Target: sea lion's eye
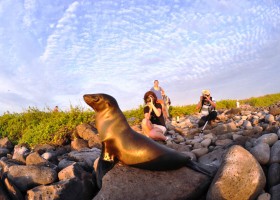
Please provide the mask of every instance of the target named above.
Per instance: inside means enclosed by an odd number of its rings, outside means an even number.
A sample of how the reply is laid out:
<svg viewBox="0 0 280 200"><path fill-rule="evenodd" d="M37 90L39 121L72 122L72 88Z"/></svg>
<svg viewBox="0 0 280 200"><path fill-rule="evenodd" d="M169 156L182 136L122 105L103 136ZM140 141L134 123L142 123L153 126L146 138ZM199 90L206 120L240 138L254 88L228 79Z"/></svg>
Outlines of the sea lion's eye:
<svg viewBox="0 0 280 200"><path fill-rule="evenodd" d="M94 102L98 102L100 98L98 96L94 96L93 99Z"/></svg>

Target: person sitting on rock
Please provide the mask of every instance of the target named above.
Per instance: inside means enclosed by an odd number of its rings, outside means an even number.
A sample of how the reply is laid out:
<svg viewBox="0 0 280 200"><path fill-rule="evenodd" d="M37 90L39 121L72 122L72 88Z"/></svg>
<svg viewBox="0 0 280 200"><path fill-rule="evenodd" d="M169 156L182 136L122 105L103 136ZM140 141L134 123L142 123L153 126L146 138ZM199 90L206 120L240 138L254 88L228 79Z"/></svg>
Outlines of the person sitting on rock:
<svg viewBox="0 0 280 200"><path fill-rule="evenodd" d="M213 99L210 95L210 91L208 90L202 90L202 96L200 96L200 100L197 105L196 107L197 111L199 108L202 115L203 115L199 121L198 123L198 127L200 127L204 126L207 121L210 122L213 120L215 120L217 116L217 113L215 109L216 107L216 103L215 99Z"/></svg>
<svg viewBox="0 0 280 200"><path fill-rule="evenodd" d="M145 105L144 108L144 118L141 123L143 132L144 134L152 139L156 140L160 140L167 141L168 137L164 135L167 130L166 128L165 121L163 116L162 107L160 103L157 103L157 97L154 92L150 91L149 91L145 93L144 98Z"/></svg>

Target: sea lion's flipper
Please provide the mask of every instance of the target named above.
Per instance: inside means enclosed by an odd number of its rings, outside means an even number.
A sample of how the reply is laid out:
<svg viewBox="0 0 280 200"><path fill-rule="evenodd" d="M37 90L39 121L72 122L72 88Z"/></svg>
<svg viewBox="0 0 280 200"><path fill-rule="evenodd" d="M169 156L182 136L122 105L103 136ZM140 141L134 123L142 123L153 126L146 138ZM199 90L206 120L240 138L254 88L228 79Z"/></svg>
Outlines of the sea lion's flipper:
<svg viewBox="0 0 280 200"><path fill-rule="evenodd" d="M102 179L105 174L114 167L115 163L116 162L111 161L107 161L102 159L101 157L98 161L97 168L96 177L97 185L99 189L102 187Z"/></svg>
<svg viewBox="0 0 280 200"><path fill-rule="evenodd" d="M188 167L192 169L202 173L208 176L213 177L214 177L217 171L217 167L216 167L212 165L207 165L200 163L190 160L189 159L186 165Z"/></svg>

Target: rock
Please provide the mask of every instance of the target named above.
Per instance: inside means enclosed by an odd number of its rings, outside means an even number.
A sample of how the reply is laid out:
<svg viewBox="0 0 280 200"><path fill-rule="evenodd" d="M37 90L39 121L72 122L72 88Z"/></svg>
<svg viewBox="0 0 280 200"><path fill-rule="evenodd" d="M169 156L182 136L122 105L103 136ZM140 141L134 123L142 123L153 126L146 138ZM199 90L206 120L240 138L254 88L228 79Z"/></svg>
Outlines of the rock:
<svg viewBox="0 0 280 200"><path fill-rule="evenodd" d="M35 165L29 166L22 166L24 165L18 166L14 165L9 168L8 174L8 178L23 192L28 190L29 189L39 185L45 184L49 184L55 182L57 179L57 172L54 170L50 168L42 166L33 166Z"/></svg>
<svg viewBox="0 0 280 200"><path fill-rule="evenodd" d="M65 158L63 159L59 162L58 167L60 170L65 168L77 162L69 160Z"/></svg>
<svg viewBox="0 0 280 200"><path fill-rule="evenodd" d="M273 106L269 108L269 113L274 116L279 115L280 113L280 108L278 107L273 107Z"/></svg>
<svg viewBox="0 0 280 200"><path fill-rule="evenodd" d="M280 140L278 140L271 148L270 155L270 159L269 163L280 163Z"/></svg>
<svg viewBox="0 0 280 200"><path fill-rule="evenodd" d="M276 122L275 121L275 119L273 115L269 114L265 116L265 122L270 123Z"/></svg>
<svg viewBox="0 0 280 200"><path fill-rule="evenodd" d="M229 199L233 200L248 199L255 199L258 195L264 188L266 182L266 178L263 171L261 167L254 157L246 150L240 146L235 145L230 148L226 154L222 164L215 176L207 193L207 200L216 200Z"/></svg>
<svg viewBox="0 0 280 200"><path fill-rule="evenodd" d="M20 161L21 163L25 163L27 161L25 160L27 156L30 152L30 151L27 147L20 145L16 145L14 148L14 152L12 158L12 159Z"/></svg>
<svg viewBox="0 0 280 200"><path fill-rule="evenodd" d="M208 148L212 141L210 138L208 138L204 139L201 143L202 147Z"/></svg>
<svg viewBox="0 0 280 200"><path fill-rule="evenodd" d="M0 146L1 148L5 148L10 150L13 149L13 146L9 139L6 137L1 139L0 140Z"/></svg>
<svg viewBox="0 0 280 200"><path fill-rule="evenodd" d="M220 134L218 135L223 134L229 132L233 132L237 130L237 128L234 122L231 122L231 123L220 125L219 125L213 129L213 132L216 134Z"/></svg>
<svg viewBox="0 0 280 200"><path fill-rule="evenodd" d="M26 165L38 165L42 164L42 165L47 163L47 160L41 157L37 152L32 152L34 153L30 153L26 158Z"/></svg>
<svg viewBox="0 0 280 200"><path fill-rule="evenodd" d="M76 161L83 162L88 170L93 170L93 163L95 159L99 157L101 152L100 149L94 148L92 149L86 149L78 151L73 151L68 154L69 158L74 160Z"/></svg>
<svg viewBox="0 0 280 200"><path fill-rule="evenodd" d="M278 139L278 135L274 133L268 133L270 134L265 134L259 137L256 141L256 143L261 143L259 142L266 143L270 146L272 146Z"/></svg>
<svg viewBox="0 0 280 200"><path fill-rule="evenodd" d="M0 180L0 199L3 200L9 200L9 196L6 190L4 190L4 186L1 182Z"/></svg>
<svg viewBox="0 0 280 200"><path fill-rule="evenodd" d="M198 148L200 149L195 149L191 151L191 152L195 154L197 158L198 158L208 153L208 148Z"/></svg>
<svg viewBox="0 0 280 200"><path fill-rule="evenodd" d="M225 150L221 148L217 148L219 149L214 150L211 152L207 154L200 157L199 156L198 162L206 165L213 165L219 167L220 167L220 166L222 162L222 158Z"/></svg>
<svg viewBox="0 0 280 200"><path fill-rule="evenodd" d="M280 164L278 163L274 163L270 165L268 171L267 180L268 178L268 184L270 188L276 185L280 184Z"/></svg>
<svg viewBox="0 0 280 200"><path fill-rule="evenodd" d="M30 153L26 158L26 165L33 165L44 166L49 167L55 170L57 170L57 166L45 159L40 156L37 152L32 152L34 153Z"/></svg>
<svg viewBox="0 0 280 200"><path fill-rule="evenodd" d="M108 172L103 178L103 182L102 187L98 194L94 198L94 200L105 199L115 200L124 199L135 199L139 200L154 199L168 200L173 199L199 199L207 189L210 183L210 178L202 174L192 170L186 167L183 167L177 170L163 171L155 171L143 170L126 166L116 165L113 169Z"/></svg>
<svg viewBox="0 0 280 200"><path fill-rule="evenodd" d="M85 123L83 124L81 124L76 127L76 130L79 137L87 141L90 140L92 140L101 144L100 139L98 135L98 133L96 129L95 129L91 126Z"/></svg>
<svg viewBox="0 0 280 200"><path fill-rule="evenodd" d="M83 139L73 139L75 140L71 141L71 148L74 150L80 151L80 150L88 148L88 142Z"/></svg>
<svg viewBox="0 0 280 200"><path fill-rule="evenodd" d="M55 147L51 145L47 144L39 144L41 145L37 145L34 147L34 151L39 153L40 155L46 152L53 151L55 151Z"/></svg>
<svg viewBox="0 0 280 200"><path fill-rule="evenodd" d="M65 168L58 173L58 176L59 180L64 180L73 178L78 177L76 178L82 179L83 175L86 173L87 173L83 168L76 163L73 164Z"/></svg>
<svg viewBox="0 0 280 200"><path fill-rule="evenodd" d="M269 192L271 195L271 199L269 200L279 200L280 198L280 184L279 184L277 185L276 185L271 188L270 188Z"/></svg>
<svg viewBox="0 0 280 200"><path fill-rule="evenodd" d="M16 160L10 159L6 157L2 157L0 161L1 172L3 173L8 172L8 171L11 166L18 165L22 164L22 163Z"/></svg>
<svg viewBox="0 0 280 200"><path fill-rule="evenodd" d="M268 144L266 143L258 143L257 145L250 149L250 153L254 156L259 163L263 165L267 164L269 162L270 154L270 148Z"/></svg>
<svg viewBox="0 0 280 200"><path fill-rule="evenodd" d="M18 188L8 179L6 173L2 178L4 182L6 188L8 192L10 197L13 199L20 200L24 200L24 198L22 194Z"/></svg>
<svg viewBox="0 0 280 200"><path fill-rule="evenodd" d="M223 140L216 140L215 145L218 146L225 146L229 144L233 143L233 140L229 139L225 139Z"/></svg>
<svg viewBox="0 0 280 200"><path fill-rule="evenodd" d="M90 181L84 182L86 181L82 181L77 178L71 178L73 179L69 179L57 182L51 185L43 185L39 186L27 191L27 196L26 194L27 199L40 199L61 200L65 199L69 200L75 200L79 199L86 200L92 199L94 196L94 192L95 192L92 184Z"/></svg>
<svg viewBox="0 0 280 200"><path fill-rule="evenodd" d="M56 157L57 156L55 152L51 151L53 152L46 152L41 155L41 157L45 159L46 160L50 161L57 160Z"/></svg>
<svg viewBox="0 0 280 200"><path fill-rule="evenodd" d="M259 126L254 126L256 127L252 127L254 128L249 130L244 130L242 134L244 136L252 137L256 137L256 136L260 135L263 130L263 128Z"/></svg>
<svg viewBox="0 0 280 200"><path fill-rule="evenodd" d="M242 126L247 130L251 130L253 128L251 122L247 120L244 121Z"/></svg>
<svg viewBox="0 0 280 200"><path fill-rule="evenodd" d="M10 151L6 148L4 148L0 147L0 159L2 157L6 157L7 155Z"/></svg>
<svg viewBox="0 0 280 200"><path fill-rule="evenodd" d="M241 109L239 108L233 108L231 109L224 114L228 115L234 115L241 114Z"/></svg>
<svg viewBox="0 0 280 200"><path fill-rule="evenodd" d="M257 199L258 200L270 200L271 199L271 195L268 193L264 193L260 195L259 195Z"/></svg>
<svg viewBox="0 0 280 200"><path fill-rule="evenodd" d="M180 152L187 152L191 151L191 150L190 146L184 145L174 143L170 143L172 144L167 145L168 147Z"/></svg>

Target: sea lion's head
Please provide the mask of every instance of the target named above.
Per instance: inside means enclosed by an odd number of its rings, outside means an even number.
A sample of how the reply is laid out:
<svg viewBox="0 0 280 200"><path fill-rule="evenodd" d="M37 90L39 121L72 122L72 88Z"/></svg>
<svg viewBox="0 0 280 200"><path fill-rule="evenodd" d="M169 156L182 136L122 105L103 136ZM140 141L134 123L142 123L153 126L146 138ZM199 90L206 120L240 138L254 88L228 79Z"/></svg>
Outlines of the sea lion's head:
<svg viewBox="0 0 280 200"><path fill-rule="evenodd" d="M85 94L83 97L85 102L92 108L97 112L99 112L109 108L117 107L118 109L118 105L117 102L114 97L111 96L106 94Z"/></svg>

